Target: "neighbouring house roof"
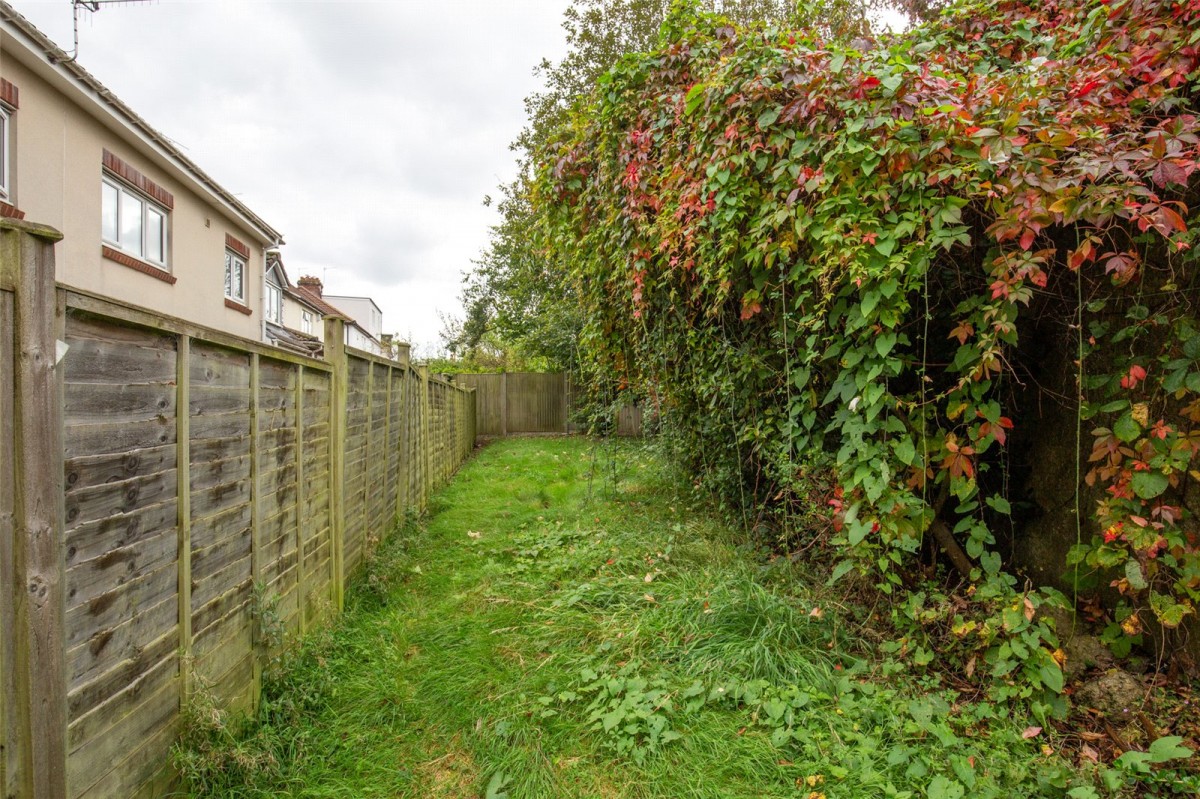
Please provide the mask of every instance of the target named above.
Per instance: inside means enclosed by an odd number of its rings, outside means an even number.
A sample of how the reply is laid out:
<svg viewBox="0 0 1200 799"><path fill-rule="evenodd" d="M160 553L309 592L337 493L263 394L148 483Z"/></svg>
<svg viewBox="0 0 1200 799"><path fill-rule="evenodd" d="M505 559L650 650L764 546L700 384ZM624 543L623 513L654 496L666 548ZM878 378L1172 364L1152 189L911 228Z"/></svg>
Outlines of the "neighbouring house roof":
<svg viewBox="0 0 1200 799"><path fill-rule="evenodd" d="M197 166L170 140L151 126L36 27L9 5L0 0L0 26L36 58L43 78L49 74L58 78L58 84L65 82L75 89L78 101L78 95L142 141L160 156L171 163L196 185L202 195L206 195L259 235L263 244L283 244L282 234L273 228Z"/></svg>
<svg viewBox="0 0 1200 799"><path fill-rule="evenodd" d="M288 295L312 308L324 316L340 318L349 321L353 321L343 312L325 301L307 286L299 285L286 288L285 291Z"/></svg>
<svg viewBox="0 0 1200 799"><path fill-rule="evenodd" d="M320 338L268 321L266 325L268 336L276 346L303 354L319 358L323 353L324 342Z"/></svg>
<svg viewBox="0 0 1200 799"><path fill-rule="evenodd" d="M352 295L324 295L335 300L341 299L348 300L360 300L368 302L382 315L382 311L371 297Z"/></svg>

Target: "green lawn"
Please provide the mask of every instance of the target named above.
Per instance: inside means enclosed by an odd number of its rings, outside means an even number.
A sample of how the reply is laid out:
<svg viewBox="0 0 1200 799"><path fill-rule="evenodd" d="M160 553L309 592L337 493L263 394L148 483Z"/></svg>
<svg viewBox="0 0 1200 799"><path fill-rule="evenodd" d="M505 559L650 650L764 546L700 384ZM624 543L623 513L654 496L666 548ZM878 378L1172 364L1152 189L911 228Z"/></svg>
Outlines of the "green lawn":
<svg viewBox="0 0 1200 799"><path fill-rule="evenodd" d="M233 722L197 725L181 756L195 796L598 798L621 797L1058 797L1079 777L1056 756L1042 752L1047 739L1022 740L1026 719L994 719L991 707L963 702L931 677L914 676L873 654L860 637L864 609L846 605L781 559L771 562L743 546L742 536L711 514L685 481L673 481L647 444L597 443L580 437L503 440L482 450L436 498L427 519L394 535L349 598L347 612L335 628L315 636L269 687L259 722L239 731ZM1096 796L1082 787L1071 796Z"/></svg>

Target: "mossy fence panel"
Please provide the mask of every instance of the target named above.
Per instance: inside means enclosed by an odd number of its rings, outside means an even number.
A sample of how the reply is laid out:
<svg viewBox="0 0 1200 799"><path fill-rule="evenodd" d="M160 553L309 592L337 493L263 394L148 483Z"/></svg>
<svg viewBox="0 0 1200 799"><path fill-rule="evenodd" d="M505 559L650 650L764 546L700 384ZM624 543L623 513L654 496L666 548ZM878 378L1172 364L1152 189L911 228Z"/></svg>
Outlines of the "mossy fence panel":
<svg viewBox="0 0 1200 799"><path fill-rule="evenodd" d="M326 358L318 361L54 284L54 231L24 222L0 219L0 640L0 789L5 797L158 797L170 788L169 753L190 695L203 690L225 708L250 711L258 701L262 664L273 642L259 623L268 611L288 634L299 637L340 610L346 585L399 514L424 507L430 495L471 454L475 431L473 391L428 376L413 366L345 348L343 320L326 319Z"/></svg>

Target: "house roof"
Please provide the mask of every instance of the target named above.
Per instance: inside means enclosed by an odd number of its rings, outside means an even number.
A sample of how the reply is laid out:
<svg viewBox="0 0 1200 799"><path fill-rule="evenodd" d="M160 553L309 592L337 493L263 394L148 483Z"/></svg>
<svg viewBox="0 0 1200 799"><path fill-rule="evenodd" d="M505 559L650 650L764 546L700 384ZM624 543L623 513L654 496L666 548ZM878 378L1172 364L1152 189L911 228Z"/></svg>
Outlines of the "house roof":
<svg viewBox="0 0 1200 799"><path fill-rule="evenodd" d="M268 321L266 325L268 335L278 346L310 356L318 356L323 350L323 339Z"/></svg>
<svg viewBox="0 0 1200 799"><path fill-rule="evenodd" d="M0 28L32 55L42 77L56 77L60 90L64 81L94 107L108 114L113 121L134 135L165 160L171 163L196 185L201 194L206 194L261 237L263 244L283 244L282 234L273 228L197 166L169 139L151 126L36 27L9 5L0 0Z"/></svg>
<svg viewBox="0 0 1200 799"><path fill-rule="evenodd" d="M346 314L322 299L322 298L305 286L296 286L285 289L286 293L299 301L309 305L324 316L340 318L352 322L354 321Z"/></svg>
<svg viewBox="0 0 1200 799"><path fill-rule="evenodd" d="M382 315L382 311L375 301L371 297L350 295L342 295L326 294L325 296L334 300L355 300L368 302Z"/></svg>

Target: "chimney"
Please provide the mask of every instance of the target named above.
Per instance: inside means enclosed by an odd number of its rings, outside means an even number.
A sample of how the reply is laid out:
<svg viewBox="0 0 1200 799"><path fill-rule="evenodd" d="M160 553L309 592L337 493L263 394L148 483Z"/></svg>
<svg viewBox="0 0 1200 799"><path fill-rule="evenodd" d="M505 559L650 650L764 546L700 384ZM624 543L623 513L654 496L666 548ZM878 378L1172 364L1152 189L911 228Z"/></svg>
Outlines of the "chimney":
<svg viewBox="0 0 1200 799"><path fill-rule="evenodd" d="M322 297L323 286L321 280L314 276L301 276L298 281L298 286L305 288L316 294L318 297Z"/></svg>

